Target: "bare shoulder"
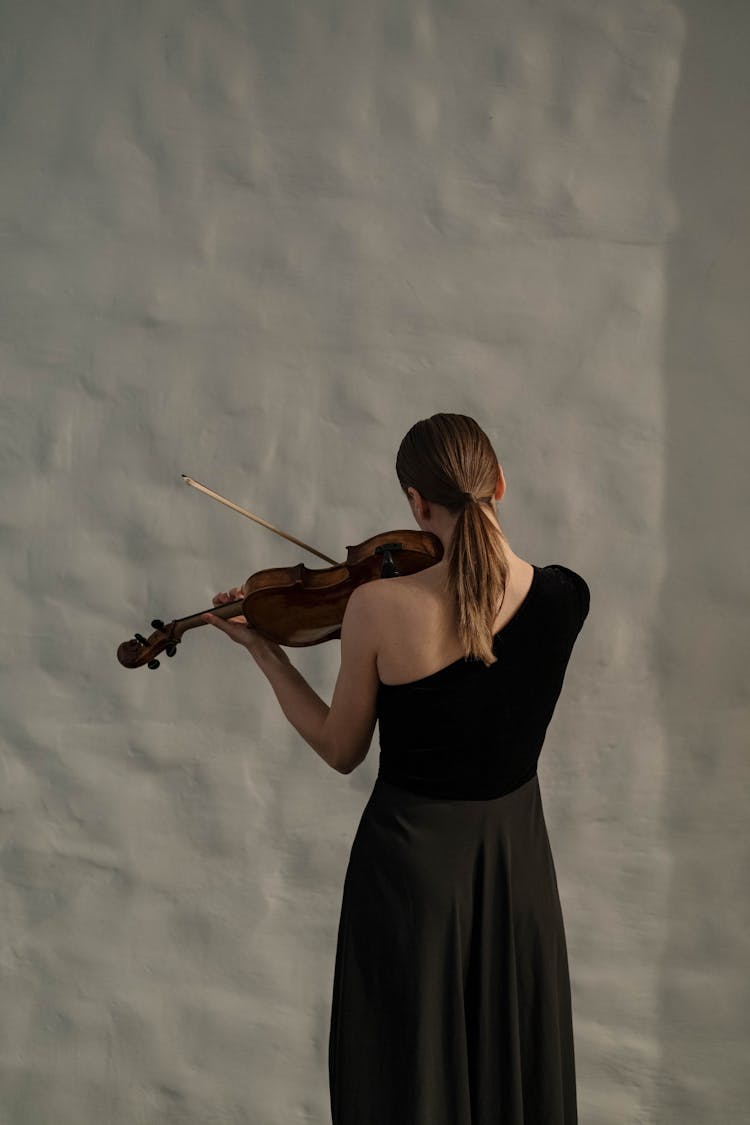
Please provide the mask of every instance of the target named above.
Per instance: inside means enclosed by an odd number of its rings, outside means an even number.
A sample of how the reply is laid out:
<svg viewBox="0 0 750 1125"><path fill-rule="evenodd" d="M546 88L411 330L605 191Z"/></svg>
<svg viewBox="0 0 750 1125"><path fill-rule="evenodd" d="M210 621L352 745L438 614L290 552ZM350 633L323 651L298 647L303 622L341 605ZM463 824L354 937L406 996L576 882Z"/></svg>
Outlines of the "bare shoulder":
<svg viewBox="0 0 750 1125"><path fill-rule="evenodd" d="M369 633L373 633L377 624L388 611L388 608L392 603L388 595L392 592L385 588L393 583L397 579L389 579L387 583L380 579L374 579L360 584L354 588L348 599L346 609L347 618L356 622L358 626L366 626Z"/></svg>
<svg viewBox="0 0 750 1125"><path fill-rule="evenodd" d="M371 581L367 585L371 615L380 639L389 636L392 630L401 635L408 624L410 615L420 606L425 608L428 603L434 605L441 600L435 589L435 583L426 579L424 571L413 574L403 575Z"/></svg>
<svg viewBox="0 0 750 1125"><path fill-rule="evenodd" d="M376 615L393 603L393 593L406 576L384 579L378 578L367 581L356 587L349 599L356 597L363 612L369 612Z"/></svg>
<svg viewBox="0 0 750 1125"><path fill-rule="evenodd" d="M403 606L419 585L416 575L404 575L383 579L374 579L359 585L352 593L350 600L356 596L360 610L374 621L382 620L383 616L390 616L399 605Z"/></svg>
<svg viewBox="0 0 750 1125"><path fill-rule="evenodd" d="M419 572L412 574L400 575L384 579L378 579L367 584L373 592L373 597L380 606L398 603L411 596L416 592L429 590L435 584L426 578L426 572Z"/></svg>

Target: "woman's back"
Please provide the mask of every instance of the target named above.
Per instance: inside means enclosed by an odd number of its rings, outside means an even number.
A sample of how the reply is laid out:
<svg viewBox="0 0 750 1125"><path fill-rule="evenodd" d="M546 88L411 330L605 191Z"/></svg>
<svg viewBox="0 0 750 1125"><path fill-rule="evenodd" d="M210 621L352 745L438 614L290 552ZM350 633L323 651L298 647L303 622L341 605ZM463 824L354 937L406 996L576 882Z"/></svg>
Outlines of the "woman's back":
<svg viewBox="0 0 750 1125"><path fill-rule="evenodd" d="M380 679L377 704L380 740L379 778L425 796L486 800L510 792L534 775L546 732L558 699L574 643L589 611L590 591L584 578L563 564L532 565L533 574L525 594L521 594L504 618L502 608L497 620L505 622L494 635L493 650L498 660L492 665L459 657L422 677L393 683ZM393 655L397 647L392 616L384 629L384 655L391 658L386 668L399 664ZM414 621L403 620L404 646L418 653L422 638L414 637ZM401 668L414 667L414 655L402 653ZM420 647L435 648L435 641L429 639ZM432 618L434 624L442 618L439 610Z"/></svg>
<svg viewBox="0 0 750 1125"><path fill-rule="evenodd" d="M416 573L382 581L379 585L382 612L377 639L377 664L380 681L389 685L412 681L426 676L454 662L463 652L456 626L456 607L445 591L446 577L444 564L438 564ZM517 612L533 585L536 567L532 564L514 555L508 562L508 573L500 607L493 623L493 632L500 631Z"/></svg>

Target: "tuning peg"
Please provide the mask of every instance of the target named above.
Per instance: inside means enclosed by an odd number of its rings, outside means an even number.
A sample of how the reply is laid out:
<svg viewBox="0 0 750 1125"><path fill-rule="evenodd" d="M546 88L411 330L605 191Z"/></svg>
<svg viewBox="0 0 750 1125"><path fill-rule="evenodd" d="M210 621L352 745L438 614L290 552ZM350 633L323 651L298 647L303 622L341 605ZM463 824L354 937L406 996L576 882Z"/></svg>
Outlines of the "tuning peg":
<svg viewBox="0 0 750 1125"><path fill-rule="evenodd" d="M155 669L159 667L160 663L158 659L153 659L148 662L148 668Z"/></svg>
<svg viewBox="0 0 750 1125"><path fill-rule="evenodd" d="M148 643L145 637L144 637L139 633L135 633L135 639L145 647Z"/></svg>
<svg viewBox="0 0 750 1125"><path fill-rule="evenodd" d="M177 651L176 645L171 644L166 647L166 653L168 657L173 657Z"/></svg>
<svg viewBox="0 0 750 1125"><path fill-rule="evenodd" d="M153 619L151 622L151 626L153 629L162 630L164 629L164 622L159 619Z"/></svg>

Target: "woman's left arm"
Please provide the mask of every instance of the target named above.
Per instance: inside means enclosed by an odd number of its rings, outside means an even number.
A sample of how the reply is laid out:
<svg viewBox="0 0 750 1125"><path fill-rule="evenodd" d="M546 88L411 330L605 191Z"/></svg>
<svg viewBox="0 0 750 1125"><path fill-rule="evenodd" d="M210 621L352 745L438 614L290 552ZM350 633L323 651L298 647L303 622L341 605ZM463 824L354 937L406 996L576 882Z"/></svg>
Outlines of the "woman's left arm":
<svg viewBox="0 0 750 1125"><path fill-rule="evenodd" d="M282 646L263 637L241 617L224 620L210 613L203 614L204 619L223 631L233 640L246 648L270 683L285 716L301 736L330 767L341 773L349 773L362 761L368 752L376 721L376 699L378 683L374 634L377 611L373 605L374 583L356 588L349 597L341 627L341 663L331 707L320 697L291 662ZM242 597L242 588L214 597L214 605Z"/></svg>
<svg viewBox="0 0 750 1125"><path fill-rule="evenodd" d="M236 617L225 620L209 612L203 614L203 620L215 626L247 650L270 683L286 718L311 747L330 765L335 768L322 738L323 728L330 708L314 690L292 663L282 646L265 638L249 625L244 617ZM243 596L242 586L213 596L213 604L218 605L238 599Z"/></svg>

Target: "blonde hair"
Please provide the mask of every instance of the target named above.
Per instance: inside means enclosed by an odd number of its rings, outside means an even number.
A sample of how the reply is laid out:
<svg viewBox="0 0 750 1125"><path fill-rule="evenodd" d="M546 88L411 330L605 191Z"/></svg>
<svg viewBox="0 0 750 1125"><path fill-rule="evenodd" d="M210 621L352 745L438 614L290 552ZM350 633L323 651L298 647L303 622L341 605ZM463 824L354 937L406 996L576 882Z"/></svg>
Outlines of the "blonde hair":
<svg viewBox="0 0 750 1125"><path fill-rule="evenodd" d="M466 659L474 657L488 666L497 660L493 650L493 624L504 594L509 571L501 534L496 524L485 516L481 508L493 502L498 479L498 460L488 437L474 419L466 415L438 413L413 425L401 442L396 459L396 472L403 491L413 486L425 498L459 513L446 553L448 587L455 599L459 635Z"/></svg>

